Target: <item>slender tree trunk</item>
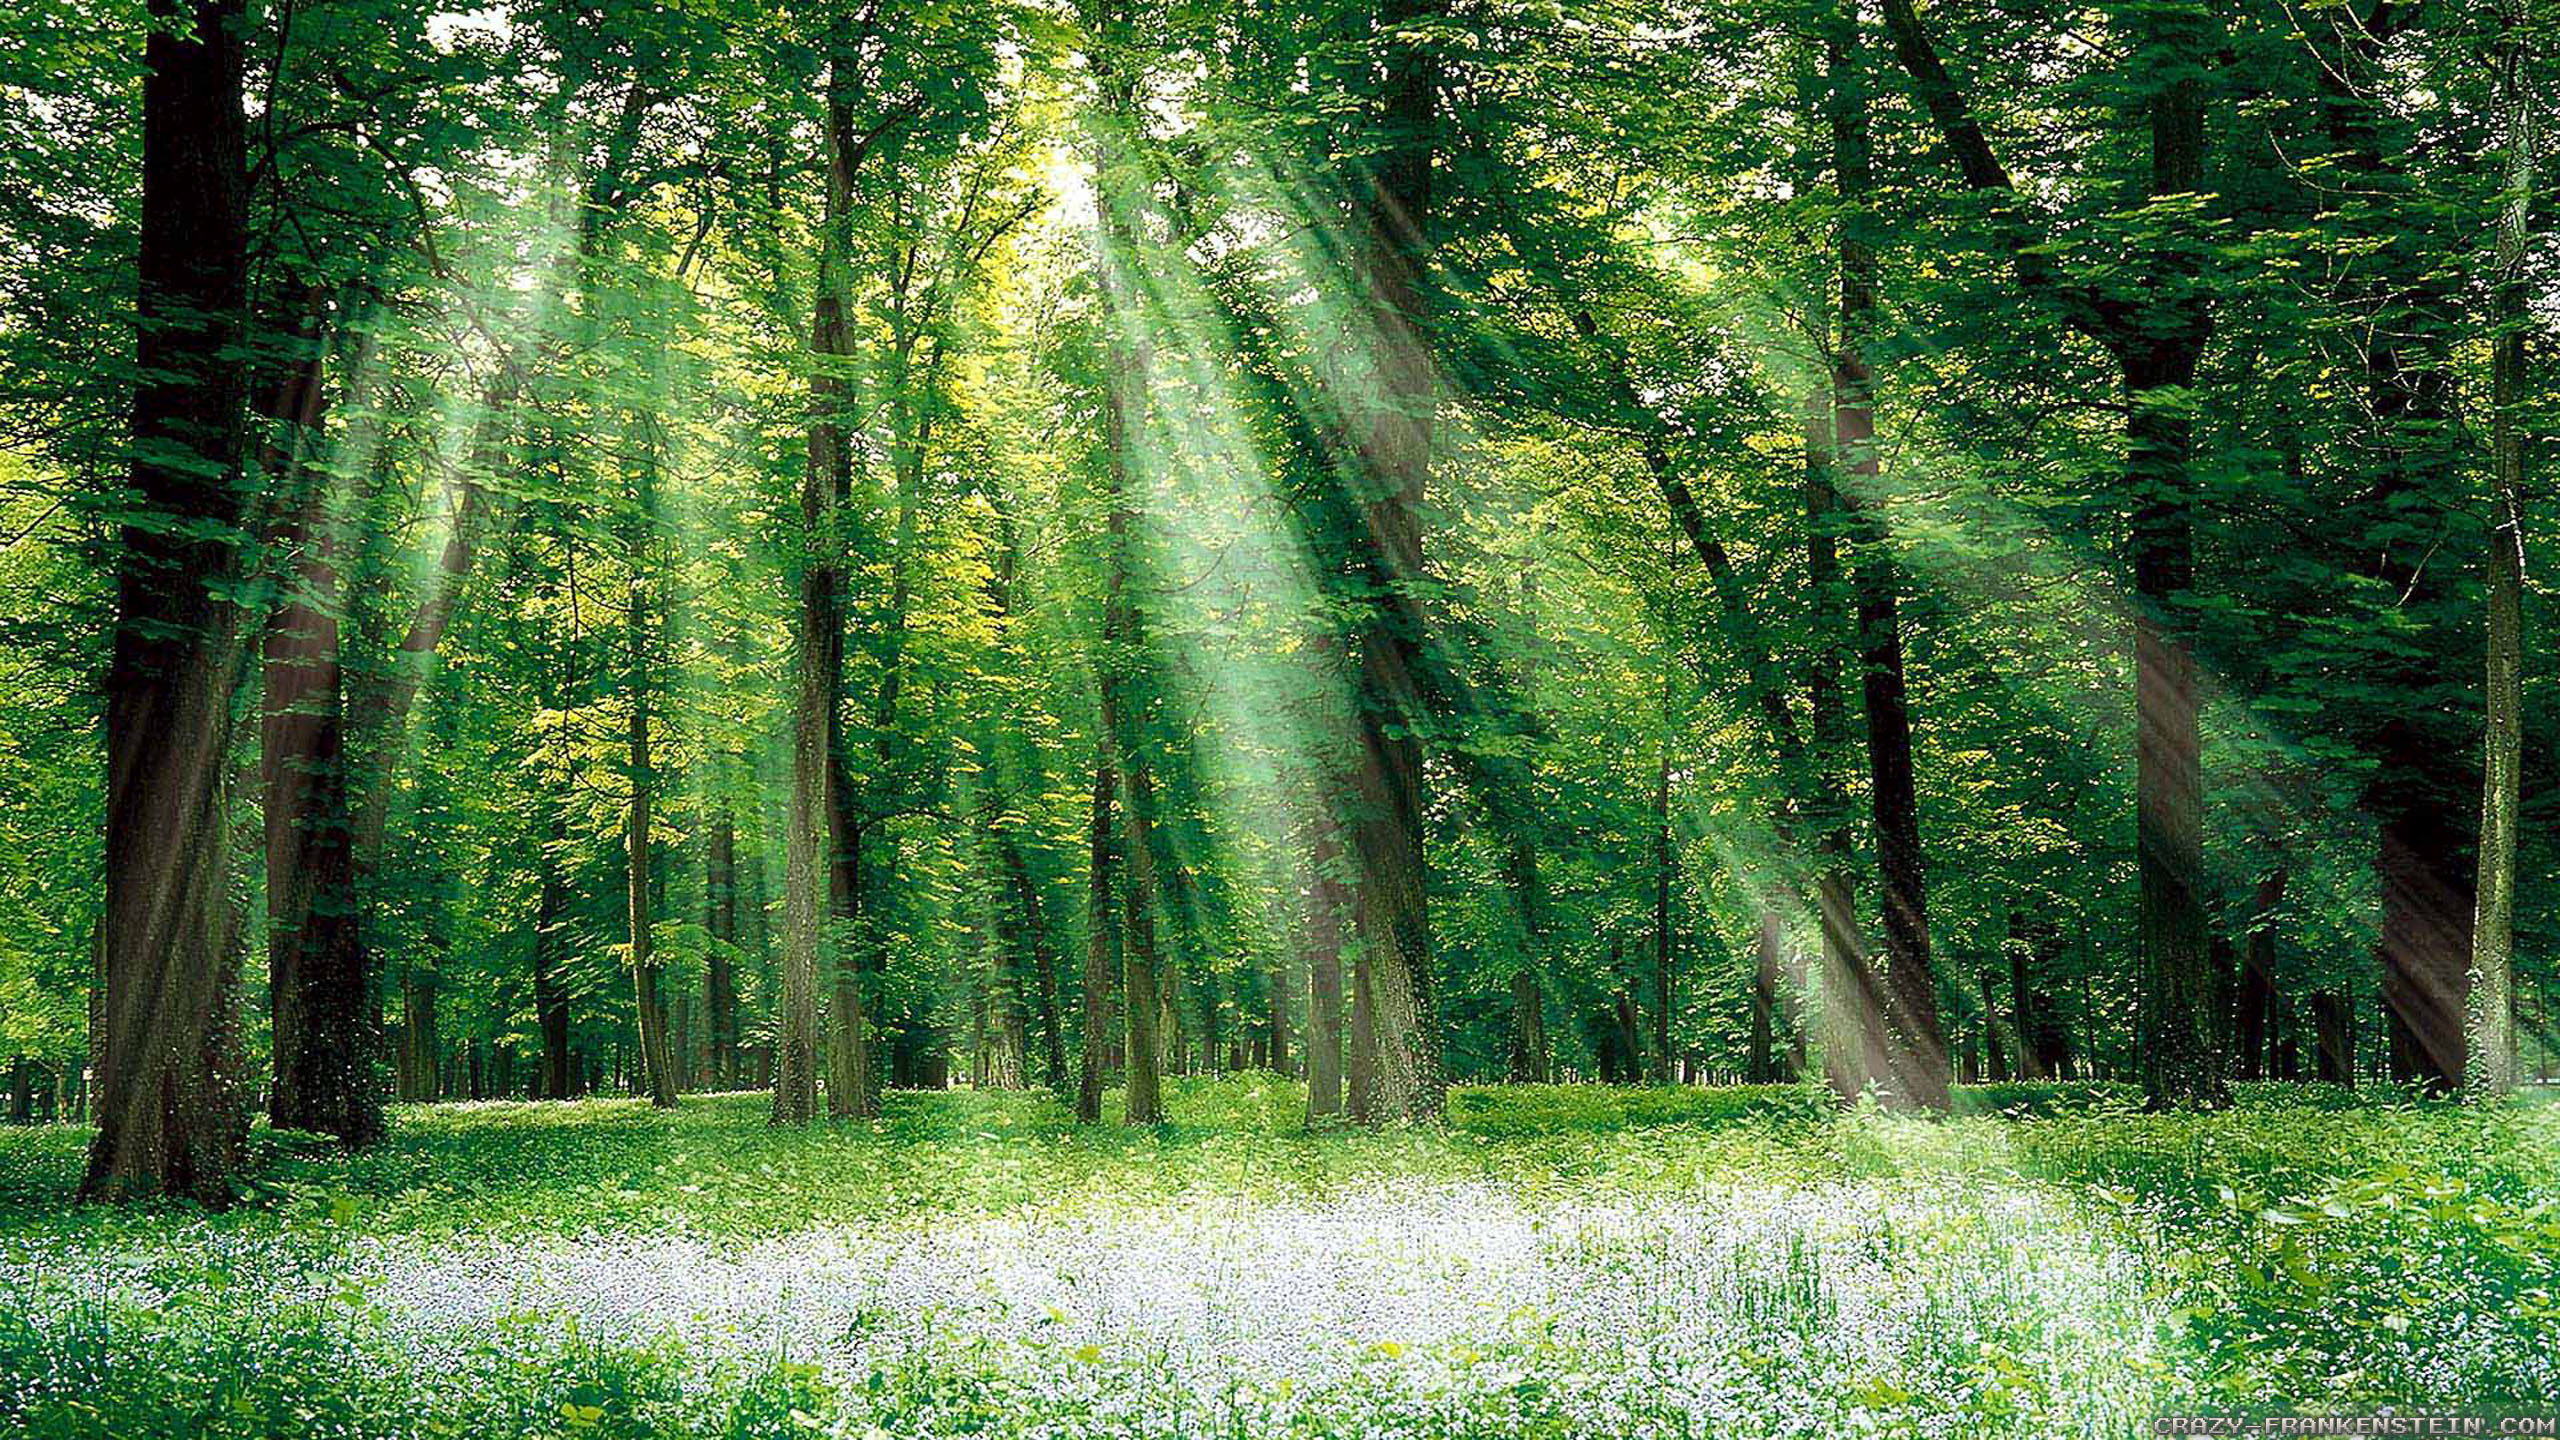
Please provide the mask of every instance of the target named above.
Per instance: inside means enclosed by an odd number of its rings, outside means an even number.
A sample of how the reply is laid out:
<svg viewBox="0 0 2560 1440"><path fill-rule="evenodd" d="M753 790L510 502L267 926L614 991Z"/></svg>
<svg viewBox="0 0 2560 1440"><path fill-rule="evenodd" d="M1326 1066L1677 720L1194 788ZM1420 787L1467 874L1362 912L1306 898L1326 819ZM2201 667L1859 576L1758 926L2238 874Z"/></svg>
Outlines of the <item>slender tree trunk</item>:
<svg viewBox="0 0 2560 1440"><path fill-rule="evenodd" d="M543 1058L538 1099L567 1100L574 1094L575 1063L570 1044L570 1001L559 972L559 928L566 918L569 898L558 867L567 836L565 812L554 802L546 844L541 847L538 906L531 946L532 987Z"/></svg>
<svg viewBox="0 0 2560 1440"><path fill-rule="evenodd" d="M1970 189L1991 192L2001 203L1993 213L2021 289L2108 349L2120 368L2127 404L2126 491L2136 507L2132 528L2137 732L2137 865L2142 966L2137 1031L2138 1059L2147 1098L2154 1107L2220 1104L2228 1093L2205 1028L2209 967L2203 895L2203 783L2195 667L2183 612L2195 583L2191 480L2193 381L2212 324L2202 242L2173 219L2141 260L2146 283L2135 301L2064 280L2015 201L2015 188L1934 49L1910 0L1883 0L1883 13L1901 61ZM2182 0L2140 12L2127 72L2141 78L2150 133L2151 197L2187 197L2204 191L2204 76L2213 62L2201 9Z"/></svg>
<svg viewBox="0 0 2560 1440"><path fill-rule="evenodd" d="M843 643L839 577L841 500L850 487L850 448L842 414L849 402L843 368L850 349L847 309L855 62L841 18L831 34L824 135L827 168L811 333L810 422L801 490L802 541L792 784L788 813L782 1003L772 1119L778 1125L803 1125L816 1118L818 1102L818 975L825 957L824 916L842 908L848 887L838 872L849 849L838 792L838 699ZM837 1035L828 1105L839 1116L862 1113L869 1092L859 986L846 984L840 959L833 1007Z"/></svg>
<svg viewBox="0 0 2560 1440"><path fill-rule="evenodd" d="M711 942L705 957L704 998L708 1083L720 1091L735 1088L740 1080L738 1064L739 1019L735 959L740 938L738 929L736 827L730 802L724 793L719 803L708 842L706 866L706 930Z"/></svg>
<svg viewBox="0 0 2560 1440"><path fill-rule="evenodd" d="M651 747L650 679L647 656L649 617L645 576L646 545L636 545L627 611L632 650L629 688L628 765L631 796L626 815L626 840L629 959L635 983L635 1005L644 1077L653 1108L673 1108L677 1099L662 970L654 951L654 919L649 882L655 776Z"/></svg>
<svg viewBox="0 0 2560 1440"><path fill-rule="evenodd" d="M999 841L1025 943L1032 962L1035 986L1033 1004L1040 1035L1046 1083L1063 1094L1070 1083L1065 1055L1056 950L1050 941L1028 865L1017 843L1008 834Z"/></svg>
<svg viewBox="0 0 2560 1440"><path fill-rule="evenodd" d="M1653 1014L1648 1076L1657 1084L1670 1084L1674 1077L1671 1026L1674 984L1674 939L1671 920L1671 901L1673 854L1670 797L1670 678L1666 673L1664 689L1664 726L1660 741L1653 806Z"/></svg>
<svg viewBox="0 0 2560 1440"><path fill-rule="evenodd" d="M1120 71L1108 40L1087 57L1106 98L1104 123L1097 127L1099 194L1097 216L1107 367L1105 394L1105 589L1099 689L1102 726L1119 784L1122 849L1128 880L1122 914L1122 960L1127 1030L1123 1119L1130 1124L1156 1124L1164 1119L1159 1086L1167 995L1159 990L1156 909L1163 896L1140 674L1147 664L1147 641L1129 597L1130 575L1137 561L1137 453L1150 424L1152 359L1143 297L1140 218L1148 202L1140 162L1113 127L1138 111L1134 80Z"/></svg>
<svg viewBox="0 0 2560 1440"><path fill-rule="evenodd" d="M1088 832L1089 880L1087 907L1087 945L1081 986L1082 1048L1075 1106L1078 1121L1090 1124L1100 1119L1115 986L1114 917L1112 865L1112 804L1117 780L1107 742L1097 758Z"/></svg>
<svg viewBox="0 0 2560 1440"><path fill-rule="evenodd" d="M2324 1082L2351 1085L2355 1083L2355 1060L2354 1025L2350 997L2344 992L2331 990L2315 992L2311 1000L2315 1032L2315 1078Z"/></svg>
<svg viewBox="0 0 2560 1440"><path fill-rule="evenodd" d="M1775 912L1763 911L1757 928L1754 952L1748 1080L1752 1083L1770 1083L1780 1077L1775 1050L1776 1013L1781 959L1780 918Z"/></svg>
<svg viewBox="0 0 2560 1440"><path fill-rule="evenodd" d="M275 1077L269 1115L274 1126L329 1134L350 1145L367 1145L382 1134L377 1001L358 923L349 811L340 643L339 535L324 467L316 460L326 408L323 365L328 296L315 288L296 293L294 321L270 402L259 406L274 430L261 448L262 470L288 518L276 530L288 558L284 598L272 615L265 638L264 711L261 738L269 924L269 983Z"/></svg>
<svg viewBox="0 0 2560 1440"><path fill-rule="evenodd" d="M229 1199L242 1133L236 981L225 849L226 772L233 731L229 701L241 660L237 612L216 590L234 563L224 534L240 521L246 398L239 360L246 296L246 154L238 0L152 0L143 85L139 349L133 407L132 499L117 555L117 620L106 682L105 902L100 927L100 987L92 1045L100 1075L98 1125L81 1192L91 1199L175 1194L217 1203Z"/></svg>
<svg viewBox="0 0 2560 1440"><path fill-rule="evenodd" d="M1842 497L1855 545L1852 572L1883 919L1885 975L1894 1087L1900 1101L1925 1109L1947 1108L1948 1060L1937 1008L1898 602L1899 574L1882 514L1879 453L1874 439L1872 357L1876 344L1876 268L1868 207L1873 186L1868 105L1857 0L1840 0L1830 45L1835 163L1843 209L1838 241L1841 335L1833 366L1833 445L1844 480Z"/></svg>
<svg viewBox="0 0 2560 1440"><path fill-rule="evenodd" d="M1305 883L1306 913L1303 920L1309 979L1307 1058L1310 1120L1344 1114L1344 1050L1342 945L1351 899L1338 873L1343 864L1335 791L1326 786L1308 819L1311 832Z"/></svg>
<svg viewBox="0 0 2560 1440"><path fill-rule="evenodd" d="M2525 444L2518 412L2530 395L2525 353L2529 297L2523 269L2534 175L2532 108L2525 86L2524 0L2506 0L2498 93L2509 151L2506 199L2498 237L2492 347L2492 511L2487 584L2484 773L2475 910L2467 991L2465 1091L2476 1097L2498 1096L2515 1088L2517 1070L2514 1016L2513 939L2522 789L2522 602L2524 555Z"/></svg>

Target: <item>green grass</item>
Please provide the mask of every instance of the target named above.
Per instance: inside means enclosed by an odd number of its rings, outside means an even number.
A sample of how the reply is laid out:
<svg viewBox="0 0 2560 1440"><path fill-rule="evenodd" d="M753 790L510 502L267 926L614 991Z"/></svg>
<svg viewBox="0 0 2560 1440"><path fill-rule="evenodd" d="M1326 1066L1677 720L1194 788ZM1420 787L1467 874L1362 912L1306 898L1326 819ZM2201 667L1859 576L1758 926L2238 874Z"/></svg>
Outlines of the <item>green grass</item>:
<svg viewBox="0 0 2560 1440"><path fill-rule="evenodd" d="M669 1116L626 1102L403 1107L384 1146L351 1158L262 1132L252 1193L234 1210L71 1208L85 1134L66 1128L0 1131L0 1435L998 1435L2133 1434L2158 1409L2560 1403L2560 1111L2526 1104L2485 1111L2303 1087L2258 1088L2221 1116L2145 1116L2109 1087L1983 1089L1942 1122L1834 1110L1804 1091L1512 1087L1458 1091L1445 1127L1377 1134L1303 1128L1299 1092L1270 1078L1174 1081L1167 1126L1083 1130L1048 1096L960 1092L892 1096L878 1123L774 1132L758 1096L693 1097Z"/></svg>

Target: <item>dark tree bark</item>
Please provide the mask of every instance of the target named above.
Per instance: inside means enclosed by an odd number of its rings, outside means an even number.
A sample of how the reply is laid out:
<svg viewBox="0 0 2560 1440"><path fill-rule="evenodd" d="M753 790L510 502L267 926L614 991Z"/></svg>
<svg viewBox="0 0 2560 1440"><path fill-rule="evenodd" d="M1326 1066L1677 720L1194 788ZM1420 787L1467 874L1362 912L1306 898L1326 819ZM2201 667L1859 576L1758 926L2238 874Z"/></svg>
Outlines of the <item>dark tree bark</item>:
<svg viewBox="0 0 2560 1440"><path fill-rule="evenodd" d="M2132 526L2137 734L2137 863L2142 964L2137 1052L2146 1097L2156 1107L2221 1104L2228 1096L2207 1028L2209 964L2203 894L2203 788L2196 674L2185 612L2194 584L2191 389L2212 324L2201 239L2183 224L2165 227L2137 267L2144 284L2130 296L2065 281L2024 215L2010 181L1908 0L1883 0L1897 55L1969 188L2001 200L1993 216L2022 292L2103 346L2118 366L2127 401L2125 491L2136 507ZM2181 3L2151 7L2135 17L2129 62L2149 129L2151 197L2184 197L2204 190L2204 85L2211 57L2204 15Z"/></svg>
<svg viewBox="0 0 2560 1440"><path fill-rule="evenodd" d="M2522 797L2523 697L2522 599L2524 570L2525 440L2520 410L2531 396L2525 355L2530 301L2523 267L2535 178L2533 111L2524 80L2526 3L2509 0L2500 8L2504 33L2496 98L2507 130L2508 170L2496 251L2492 349L2492 502L2486 604L2485 714L2480 835L2467 989L2465 1091L2482 1098L2512 1091L2517 1079L2513 942Z"/></svg>
<svg viewBox="0 0 2560 1440"><path fill-rule="evenodd" d="M1115 953L1114 881L1112 877L1112 807L1117 781L1107 742L1097 758L1088 832L1089 882L1087 905L1087 946L1081 983L1082 1045L1075 1111L1079 1123L1095 1123L1100 1119L1115 986Z"/></svg>
<svg viewBox="0 0 2560 1440"><path fill-rule="evenodd" d="M1351 408L1371 598L1361 622L1358 669L1359 803L1352 848L1358 863L1361 961L1355 968L1355 1015L1368 1014L1375 1062L1355 1088L1353 1116L1371 1123L1436 1117L1444 1104L1433 953L1426 904L1422 671L1425 623L1417 590L1425 574L1420 514L1431 463L1436 387L1426 295L1438 63L1412 29L1439 14L1437 0L1389 0L1378 16L1384 85L1375 99L1378 149L1354 205L1354 260L1374 367Z"/></svg>
<svg viewBox="0 0 2560 1440"><path fill-rule="evenodd" d="M261 762L269 924L269 978L274 1068L269 1117L274 1126L328 1134L353 1147L369 1144L383 1133L379 1067L381 1036L371 964L359 930L349 805L340 642L339 531L324 467L317 459L326 412L324 331L331 311L330 297L318 287L290 286L293 320L271 343L279 350L257 408L270 430L260 449L262 471L284 519L276 528L283 593L266 631ZM431 1031L422 1036L429 1061L427 1089L434 1087Z"/></svg>
<svg viewBox="0 0 2560 1440"><path fill-rule="evenodd" d="M2348 1085L2355 1084L2355 1036L2351 999L2345 992L2330 990L2315 993L2311 999L2315 1033L2315 1078L2320 1081Z"/></svg>
<svg viewBox="0 0 2560 1440"><path fill-rule="evenodd" d="M1141 225L1149 205L1142 165L1113 126L1139 109L1135 80L1117 66L1115 35L1087 55L1112 120L1097 128L1097 222L1104 332L1106 336L1104 618L1098 667L1100 720L1119 784L1120 838L1127 880L1122 909L1122 963L1127 1032L1123 1119L1130 1124L1158 1124L1164 1119L1159 1083L1171 986L1159 988L1156 912L1165 895L1141 677L1147 662L1148 637L1129 592L1138 561L1137 458L1152 416L1150 326L1145 316Z"/></svg>
<svg viewBox="0 0 2560 1440"><path fill-rule="evenodd" d="M1525 967L1514 971L1510 983L1512 1017L1510 1030L1511 1042L1508 1077L1512 1083L1547 1083L1550 1078L1550 1053L1544 1018L1544 997L1536 976Z"/></svg>
<svg viewBox="0 0 2560 1440"><path fill-rule="evenodd" d="M2289 873L2280 866L2261 879L2253 898L2251 924L2242 944L2233 1028L2235 1077L2246 1082L2269 1078L2271 1032L2276 1007L2274 910L2282 901Z"/></svg>
<svg viewBox="0 0 2560 1440"><path fill-rule="evenodd" d="M1046 1083L1064 1094L1070 1082L1064 1046L1056 949L1051 943L1029 867L1017 842L1009 835L999 838L1002 861L1006 869L1022 939L1032 965L1034 981L1033 1006L1039 1031Z"/></svg>
<svg viewBox="0 0 2560 1440"><path fill-rule="evenodd" d="M540 849L537 915L531 945L532 989L542 1050L542 1067L537 1098L564 1101L574 1096L576 1068L570 1044L570 1001L560 974L559 930L566 917L569 897L558 866L567 838L566 816L555 799L546 842Z"/></svg>
<svg viewBox="0 0 2560 1440"><path fill-rule="evenodd" d="M1993 1083L2006 1083L2011 1077L2008 1055L2010 1050L2004 1047L2001 1036L2000 1012L1995 991L1994 972L1989 968L1982 968L1977 974L1982 1010L1982 1026L1985 1077Z"/></svg>
<svg viewBox="0 0 2560 1440"><path fill-rule="evenodd" d="M1857 0L1840 0L1829 43L1835 169L1843 207L1838 243L1841 333L1833 364L1833 446L1843 478L1841 489L1854 546L1852 574L1882 910L1885 978L1894 1090L1902 1102L1934 1111L1948 1106L1948 1060L1937 1007L1898 601L1900 578L1881 510L1879 455L1874 441L1872 355L1876 345L1876 268L1868 207L1873 185L1867 97Z"/></svg>
<svg viewBox="0 0 2560 1440"><path fill-rule="evenodd" d="M1345 916L1352 902L1338 874L1343 862L1332 791L1320 794L1309 818L1311 833L1305 883L1304 941L1309 975L1307 1054L1310 1120L1344 1114L1344 1062L1342 950Z"/></svg>
<svg viewBox="0 0 2560 1440"><path fill-rule="evenodd" d="M740 1080L738 1056L739 1016L735 958L740 939L738 927L738 878L735 819L726 795L720 801L708 841L706 865L706 930L712 942L705 959L704 996L708 1083L721 1090L735 1088Z"/></svg>
<svg viewBox="0 0 2560 1440"><path fill-rule="evenodd" d="M1763 911L1756 931L1751 999L1751 1025L1746 1080L1756 1084L1771 1083L1781 1078L1775 1043L1781 951L1780 918L1775 912Z"/></svg>
<svg viewBox="0 0 2560 1440"><path fill-rule="evenodd" d="M634 979L636 1016L642 1055L642 1072L653 1108L671 1108L676 1104L675 1060L669 1037L663 973L654 950L654 918L650 882L655 777L651 729L651 679L648 650L651 622L648 596L646 528L653 519L644 478L639 533L635 535L627 614L631 650L628 683L627 769L631 793L626 813L626 865L629 960Z"/></svg>
<svg viewBox="0 0 2560 1440"><path fill-rule="evenodd" d="M105 902L100 924L93 1052L100 1078L94 1139L81 1192L94 1200L170 1194L216 1203L229 1199L244 1128L238 1057L237 970L225 852L226 764L233 732L230 699L242 661L238 614L216 590L235 565L227 533L239 523L247 434L241 346L246 298L246 150L237 0L153 0L144 57L138 369L133 404L132 492L117 551L116 626L106 682Z"/></svg>
<svg viewBox="0 0 2560 1440"><path fill-rule="evenodd" d="M1649 1078L1659 1085L1673 1080L1674 1062L1670 1039L1673 998L1674 939L1671 921L1671 899L1673 855L1670 797L1671 776L1668 717L1670 686L1665 678L1665 725L1659 749L1653 808L1654 813L1653 858L1653 1027L1648 1057Z"/></svg>

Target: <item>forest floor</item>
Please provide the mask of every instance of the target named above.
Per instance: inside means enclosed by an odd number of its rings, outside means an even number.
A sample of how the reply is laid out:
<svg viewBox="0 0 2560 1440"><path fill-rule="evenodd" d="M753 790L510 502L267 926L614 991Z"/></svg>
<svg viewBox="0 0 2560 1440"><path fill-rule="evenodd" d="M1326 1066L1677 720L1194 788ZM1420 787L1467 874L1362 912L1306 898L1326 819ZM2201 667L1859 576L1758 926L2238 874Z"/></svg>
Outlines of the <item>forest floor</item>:
<svg viewBox="0 0 2560 1440"><path fill-rule="evenodd" d="M622 1101L401 1107L385 1145L350 1160L259 1132L261 1174L249 1203L230 1211L69 1209L86 1133L62 1127L0 1133L0 1434L18 1436L1543 1436L2132 1436L2157 1413L2233 1407L2544 1406L2560 1403L2560 1107L2526 1102L2486 1113L2305 1087L2259 1087L2221 1116L2144 1116L2104 1087L1982 1087L1953 1121L1833 1111L1802 1090L1461 1090L1444 1128L1377 1134L1303 1130L1301 1092L1269 1077L1172 1081L1168 1126L1080 1131L1048 1096L958 1092L891 1096L880 1123L772 1132L761 1095L690 1097L671 1115Z"/></svg>

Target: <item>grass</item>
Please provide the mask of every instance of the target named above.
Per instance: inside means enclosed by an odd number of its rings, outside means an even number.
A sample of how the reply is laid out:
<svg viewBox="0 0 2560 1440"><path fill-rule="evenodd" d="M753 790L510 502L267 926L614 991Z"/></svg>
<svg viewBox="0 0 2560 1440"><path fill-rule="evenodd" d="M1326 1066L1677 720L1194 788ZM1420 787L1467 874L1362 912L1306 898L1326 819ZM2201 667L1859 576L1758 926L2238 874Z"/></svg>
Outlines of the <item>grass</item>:
<svg viewBox="0 0 2560 1440"><path fill-rule="evenodd" d="M1443 1128L1373 1134L1302 1129L1300 1093L1275 1079L1175 1080L1165 1127L1083 1131L1047 1096L961 1092L892 1096L883 1121L794 1133L767 1129L760 1096L692 1097L671 1116L625 1102L404 1107L386 1144L352 1159L265 1133L251 1201L231 1211L70 1209L85 1135L66 1127L0 1132L0 1435L57 1436L1104 1436L2127 1435L2164 1410L2560 1404L2560 1111L2527 1104L2487 1111L2301 1087L2265 1087L2220 1116L2144 1116L2108 1087L1979 1090L1943 1122L1834 1111L1802 1090L1460 1090Z"/></svg>

